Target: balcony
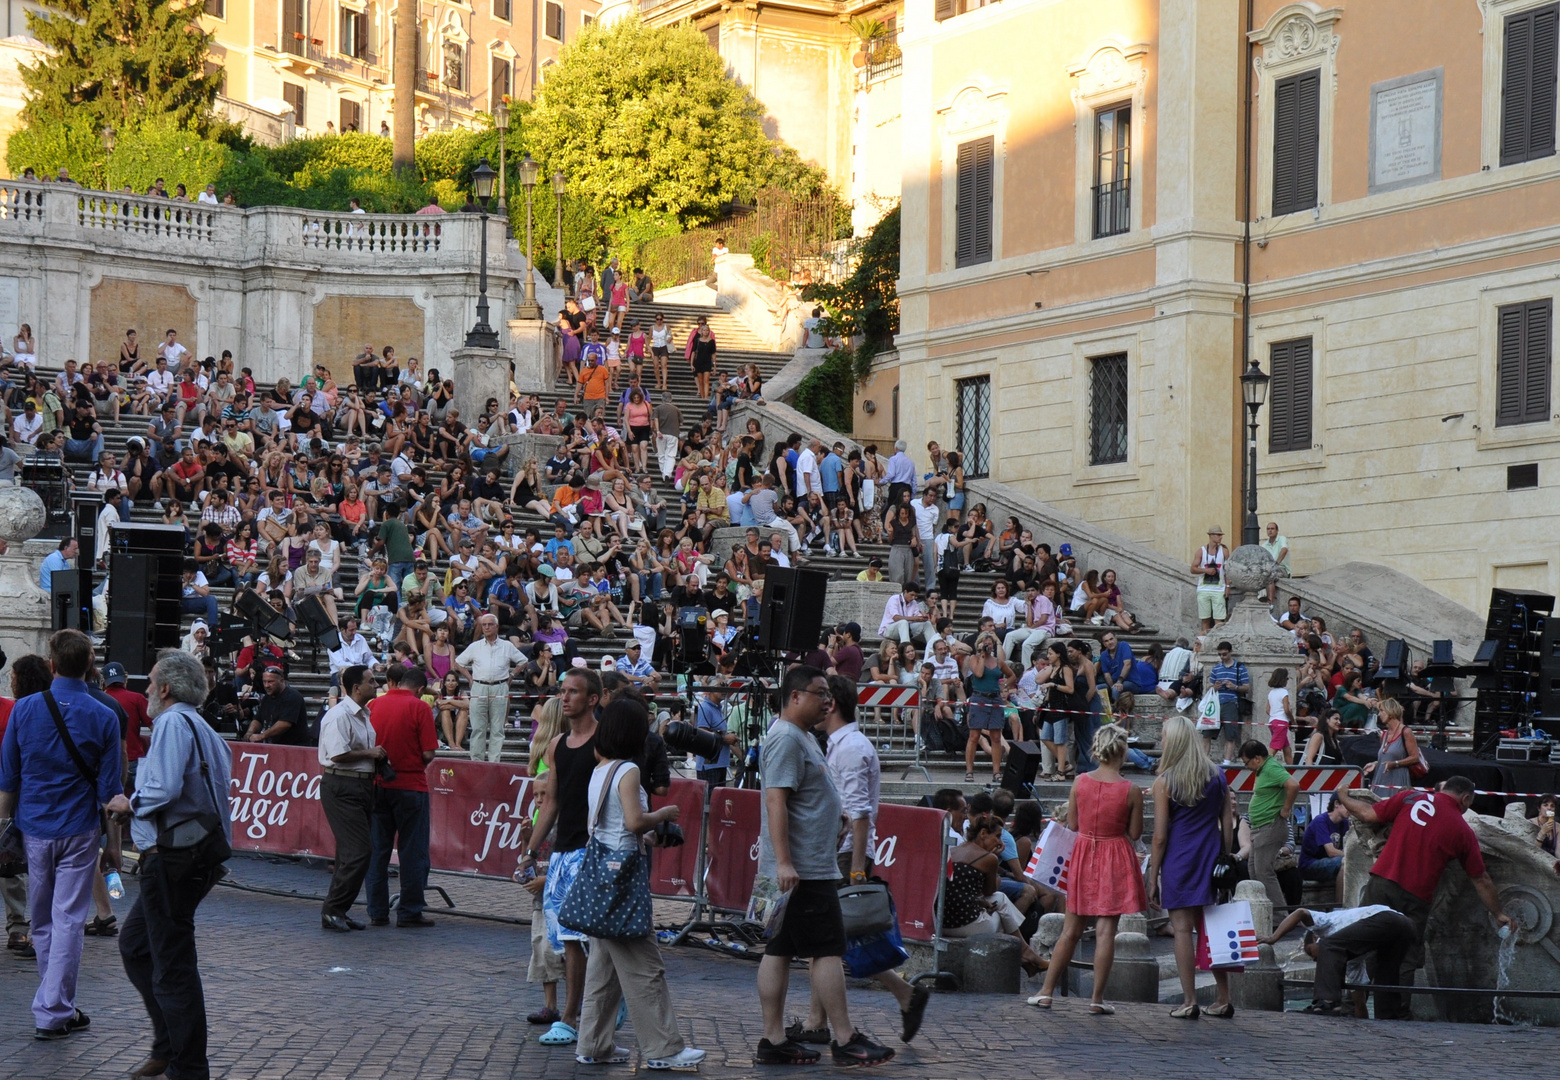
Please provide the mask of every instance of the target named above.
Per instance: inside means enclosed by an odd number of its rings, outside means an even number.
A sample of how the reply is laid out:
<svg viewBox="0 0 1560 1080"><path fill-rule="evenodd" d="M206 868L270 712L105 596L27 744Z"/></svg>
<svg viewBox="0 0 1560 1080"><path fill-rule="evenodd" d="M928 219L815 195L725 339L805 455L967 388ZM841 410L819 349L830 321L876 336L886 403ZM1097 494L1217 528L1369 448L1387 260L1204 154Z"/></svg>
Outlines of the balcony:
<svg viewBox="0 0 1560 1080"><path fill-rule="evenodd" d="M902 52L897 43L897 32L874 37L864 44L866 62L864 68L866 81L868 85L878 81L900 75L902 66Z"/></svg>
<svg viewBox="0 0 1560 1080"><path fill-rule="evenodd" d="M361 57L353 57L329 49L321 39L309 39L305 54L309 63L317 68L354 77L366 82L376 77L384 78L388 72L381 66L377 55L367 52Z"/></svg>
<svg viewBox="0 0 1560 1080"><path fill-rule="evenodd" d="M1118 181L1097 185L1093 188L1094 206L1094 238L1101 238L1130 232L1131 224L1130 201L1130 180L1123 179Z"/></svg>

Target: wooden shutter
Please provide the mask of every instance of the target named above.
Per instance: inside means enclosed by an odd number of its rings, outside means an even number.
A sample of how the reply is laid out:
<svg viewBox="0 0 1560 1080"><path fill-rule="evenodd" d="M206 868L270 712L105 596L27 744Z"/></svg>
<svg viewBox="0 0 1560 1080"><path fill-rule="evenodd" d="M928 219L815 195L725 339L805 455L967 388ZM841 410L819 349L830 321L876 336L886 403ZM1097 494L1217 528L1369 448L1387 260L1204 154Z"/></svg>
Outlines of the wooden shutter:
<svg viewBox="0 0 1560 1080"><path fill-rule="evenodd" d="M1315 70L1290 77L1275 84L1275 103L1273 149L1273 201L1272 214L1276 216L1313 208L1317 205L1320 134L1320 70Z"/></svg>
<svg viewBox="0 0 1560 1080"><path fill-rule="evenodd" d="M560 4L548 2L546 6L546 25L545 32L547 36L562 43L564 35L563 18L563 9Z"/></svg>
<svg viewBox="0 0 1560 1080"><path fill-rule="evenodd" d="M1542 422L1549 418L1550 400L1552 335L1552 300L1545 300L1501 307L1498 312L1497 413L1497 426Z"/></svg>
<svg viewBox="0 0 1560 1080"><path fill-rule="evenodd" d="M1309 337L1272 344L1270 354L1271 374L1268 399L1269 453L1276 453L1307 450L1312 446L1313 341Z"/></svg>
<svg viewBox="0 0 1560 1080"><path fill-rule="evenodd" d="M1508 16L1505 25L1500 161L1503 166L1554 155L1555 151L1557 65L1560 61L1560 4Z"/></svg>
<svg viewBox="0 0 1560 1080"><path fill-rule="evenodd" d="M935 20L940 22L954 17L958 14L956 0L936 0L935 7Z"/></svg>
<svg viewBox="0 0 1560 1080"><path fill-rule="evenodd" d="M991 261L992 253L992 219L994 187L994 137L988 137L959 145L957 154L955 263L959 267Z"/></svg>

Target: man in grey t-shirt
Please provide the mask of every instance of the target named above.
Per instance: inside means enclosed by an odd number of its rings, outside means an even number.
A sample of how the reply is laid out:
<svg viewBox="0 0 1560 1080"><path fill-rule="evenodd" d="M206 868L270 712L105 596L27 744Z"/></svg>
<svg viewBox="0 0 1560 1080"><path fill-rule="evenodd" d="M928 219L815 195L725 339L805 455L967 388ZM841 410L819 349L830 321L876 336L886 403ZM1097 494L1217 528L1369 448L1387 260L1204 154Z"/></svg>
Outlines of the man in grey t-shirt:
<svg viewBox="0 0 1560 1080"><path fill-rule="evenodd" d="M766 473L755 477L755 486L743 496L743 501L752 509L755 523L762 528L775 530L787 536L787 551L792 552L800 551L801 546L800 538L794 526L787 520L777 514L776 509L780 496L776 490L773 477Z"/></svg>
<svg viewBox="0 0 1560 1080"><path fill-rule="evenodd" d="M833 701L825 674L813 666L799 665L786 672L781 687L782 712L765 737L761 757L764 794L756 896L781 894L779 914L773 916L758 981L765 1030L755 1053L755 1064L812 1064L821 1054L787 1036L783 1016L792 958L811 959L812 992L837 1037L848 1033L848 1038L831 1046L835 1064L860 1065L882 1063L894 1055L854 1029L848 1016L842 960L847 947L838 893L839 872L835 856L841 824L841 801L828 772L826 758L810 730L823 721Z"/></svg>

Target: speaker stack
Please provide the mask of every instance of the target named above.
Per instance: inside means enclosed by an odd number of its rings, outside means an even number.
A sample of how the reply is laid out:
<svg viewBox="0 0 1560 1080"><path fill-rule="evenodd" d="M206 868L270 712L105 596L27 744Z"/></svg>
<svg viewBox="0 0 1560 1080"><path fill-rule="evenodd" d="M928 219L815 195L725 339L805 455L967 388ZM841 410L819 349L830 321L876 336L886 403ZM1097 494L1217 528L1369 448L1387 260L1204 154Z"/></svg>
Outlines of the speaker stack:
<svg viewBox="0 0 1560 1080"><path fill-rule="evenodd" d="M178 526L124 523L114 527L109 557L107 660L123 664L130 675L143 676L150 672L159 650L178 647L181 639L182 605L182 569L184 557L184 530Z"/></svg>
<svg viewBox="0 0 1560 1080"><path fill-rule="evenodd" d="M1552 739L1560 740L1560 617L1546 618L1541 638L1540 663L1539 716L1534 719L1535 726L1543 728Z"/></svg>
<svg viewBox="0 0 1560 1080"><path fill-rule="evenodd" d="M828 574L822 571L772 566L766 569L760 616L759 647L764 650L805 654L818 647L822 630L824 606L829 579Z"/></svg>
<svg viewBox="0 0 1560 1080"><path fill-rule="evenodd" d="M43 500L46 510L45 524L37 539L61 539L71 534L71 502L65 464L56 459L32 458L24 461L18 466L22 485L32 489Z"/></svg>
<svg viewBox="0 0 1560 1080"><path fill-rule="evenodd" d="M1479 691L1475 714L1474 743L1475 753L1492 753L1500 741L1502 728L1516 727L1529 721L1543 705L1545 678L1545 641L1560 629L1550 627L1556 597L1530 590L1492 589L1485 640L1480 650L1480 659L1488 658L1488 667L1475 678L1474 687Z"/></svg>

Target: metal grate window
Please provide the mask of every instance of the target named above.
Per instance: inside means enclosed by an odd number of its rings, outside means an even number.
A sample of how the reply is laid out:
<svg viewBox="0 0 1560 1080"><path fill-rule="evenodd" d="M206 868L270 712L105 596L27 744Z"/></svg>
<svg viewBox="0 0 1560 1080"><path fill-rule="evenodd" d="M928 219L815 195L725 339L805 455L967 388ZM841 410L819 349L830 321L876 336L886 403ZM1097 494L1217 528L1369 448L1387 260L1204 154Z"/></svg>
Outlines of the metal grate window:
<svg viewBox="0 0 1560 1080"><path fill-rule="evenodd" d="M1130 150L1131 106L1116 106L1096 113L1096 160L1094 192L1094 235L1097 239L1130 231Z"/></svg>
<svg viewBox="0 0 1560 1080"><path fill-rule="evenodd" d="M989 375L970 378L956 380L955 385L957 410L955 436L956 447L961 456L966 478L984 478L990 475L991 388Z"/></svg>
<svg viewBox="0 0 1560 1080"><path fill-rule="evenodd" d="M1090 465L1104 465L1125 462L1128 457L1128 359L1125 353L1092 358L1090 374Z"/></svg>

